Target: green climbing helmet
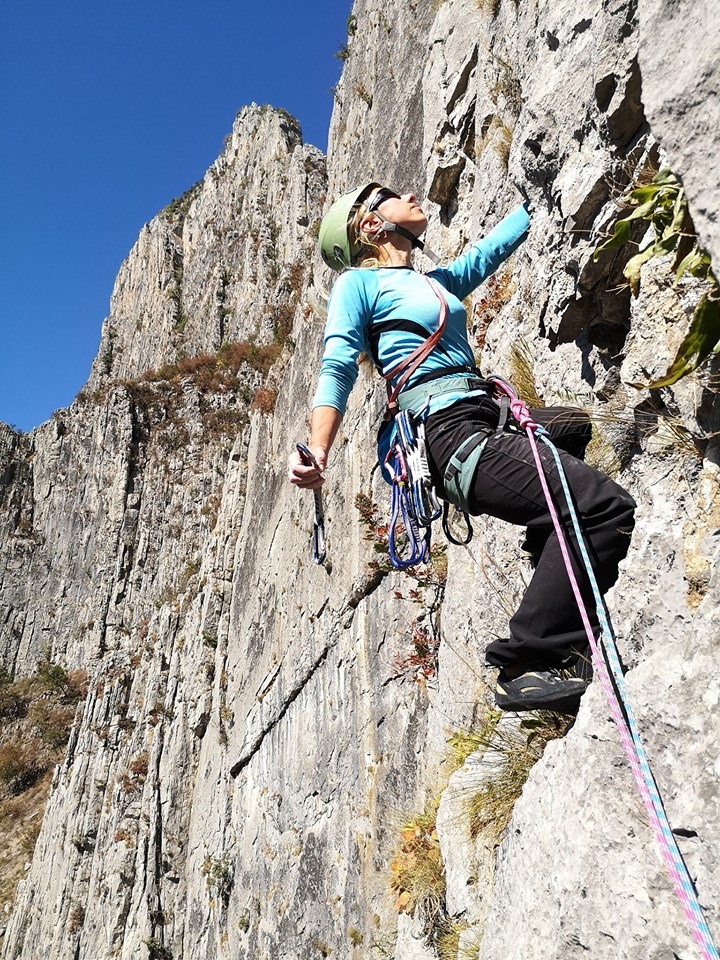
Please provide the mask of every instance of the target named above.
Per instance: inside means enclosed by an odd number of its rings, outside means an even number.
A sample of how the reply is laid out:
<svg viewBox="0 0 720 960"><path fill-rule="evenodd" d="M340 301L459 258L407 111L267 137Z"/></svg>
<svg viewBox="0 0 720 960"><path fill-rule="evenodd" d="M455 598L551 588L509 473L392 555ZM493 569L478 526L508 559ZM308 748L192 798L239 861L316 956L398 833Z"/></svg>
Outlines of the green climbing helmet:
<svg viewBox="0 0 720 960"><path fill-rule="evenodd" d="M348 228L355 211L363 198L369 194L371 190L382 185L372 182L356 188L343 195L334 202L322 221L319 232L319 244L322 257L325 263L334 270L341 271L351 266L357 250L353 250L348 232Z"/></svg>

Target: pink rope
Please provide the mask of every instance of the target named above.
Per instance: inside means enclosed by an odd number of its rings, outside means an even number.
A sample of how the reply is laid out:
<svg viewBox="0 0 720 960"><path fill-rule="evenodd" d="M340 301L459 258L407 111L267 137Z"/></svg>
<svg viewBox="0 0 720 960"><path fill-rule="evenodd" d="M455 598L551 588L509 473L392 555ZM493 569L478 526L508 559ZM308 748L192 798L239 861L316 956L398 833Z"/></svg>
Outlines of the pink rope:
<svg viewBox="0 0 720 960"><path fill-rule="evenodd" d="M510 408L515 420L527 434L543 491L558 539L566 569L592 653L594 667L607 701L653 829L677 895L705 960L718 960L718 955L688 874L669 824L639 736L636 742L629 727L626 712L631 716L629 704L623 710L598 643L592 629L585 604L573 569L564 529L554 503L534 434L538 428L524 402L513 395L510 388L501 381L498 385L511 397ZM644 759L644 764L639 754L639 747ZM570 499L567 503L572 510Z"/></svg>

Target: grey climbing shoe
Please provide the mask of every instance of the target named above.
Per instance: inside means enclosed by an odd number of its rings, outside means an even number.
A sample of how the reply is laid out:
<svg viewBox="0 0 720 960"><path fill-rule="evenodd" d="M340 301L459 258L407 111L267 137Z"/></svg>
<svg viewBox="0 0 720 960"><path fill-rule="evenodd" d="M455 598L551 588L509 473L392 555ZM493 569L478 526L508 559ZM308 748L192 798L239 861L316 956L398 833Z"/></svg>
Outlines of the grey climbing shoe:
<svg viewBox="0 0 720 960"><path fill-rule="evenodd" d="M572 712L577 708L580 698L590 684L590 678L583 677L575 667L569 669L553 668L529 670L512 679L502 669L498 677L495 696L496 704L500 709L508 711L521 711L543 709Z"/></svg>

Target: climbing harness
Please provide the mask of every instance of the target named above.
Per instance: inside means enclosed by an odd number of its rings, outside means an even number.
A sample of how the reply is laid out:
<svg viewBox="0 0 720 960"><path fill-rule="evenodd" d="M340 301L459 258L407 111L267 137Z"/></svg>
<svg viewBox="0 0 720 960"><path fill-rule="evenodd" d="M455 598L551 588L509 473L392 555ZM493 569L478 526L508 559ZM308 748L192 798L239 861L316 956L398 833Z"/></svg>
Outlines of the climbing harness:
<svg viewBox="0 0 720 960"><path fill-rule="evenodd" d="M383 374L387 389L387 403L384 416L385 424L393 423L393 440L383 466L391 477L392 490L391 517L388 532L388 546L391 562L396 569L403 569L429 560L432 522L442 514L445 534L452 543L461 544L468 543L472 536L472 528L468 514L464 512L466 534L464 539L457 540L451 532L448 519L448 505L440 506L431 476L428 462L423 422L429 408L429 395L419 410L414 413L401 399L401 392L415 371L438 344L445 329L447 314L447 303L438 284L429 277L425 277L439 303L438 327L412 353L388 372ZM405 542L404 551L398 548L398 528L401 522ZM398 377L394 387L390 382ZM442 376L452 371L442 371ZM428 394L432 395L432 384Z"/></svg>
<svg viewBox="0 0 720 960"><path fill-rule="evenodd" d="M699 902L695 886L678 846L660 795L628 696L617 646L609 615L597 582L559 453L544 429L534 422L526 405L518 398L510 385L498 378L493 378L509 399L509 409L518 425L528 436L540 480L590 647L594 669L606 698L669 874L704 960L719 960L720 956ZM571 520L573 531L591 587L601 629L599 638L595 637L572 565L565 532L553 500L534 434L539 436L553 456Z"/></svg>
<svg viewBox="0 0 720 960"><path fill-rule="evenodd" d="M320 489L313 490L315 515L314 519L312 543L313 547L313 561L320 566L326 560L326 547L324 523L324 512L322 494ZM296 448L303 463L320 469L316 459L306 445L298 442Z"/></svg>

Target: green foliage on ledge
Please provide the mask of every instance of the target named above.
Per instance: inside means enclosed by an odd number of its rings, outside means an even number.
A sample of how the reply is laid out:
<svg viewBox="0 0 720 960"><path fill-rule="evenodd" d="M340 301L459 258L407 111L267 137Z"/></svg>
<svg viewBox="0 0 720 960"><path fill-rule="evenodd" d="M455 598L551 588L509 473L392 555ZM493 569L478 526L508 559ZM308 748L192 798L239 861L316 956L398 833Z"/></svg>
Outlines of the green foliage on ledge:
<svg viewBox="0 0 720 960"><path fill-rule="evenodd" d="M676 286L686 273L708 282L709 286L702 294L693 315L690 327L672 363L663 377L648 384L632 384L637 387L657 388L671 385L694 370L713 353L720 353L720 286L713 272L710 257L700 246L690 218L685 192L679 180L668 168L663 168L652 181L626 193L624 198L632 212L617 220L612 237L595 249L595 260L602 251L619 249L631 242L632 227L637 222L644 222L652 226L655 236L636 254L628 260L623 272L635 297L639 296L642 266L654 258L676 253L672 268Z"/></svg>

